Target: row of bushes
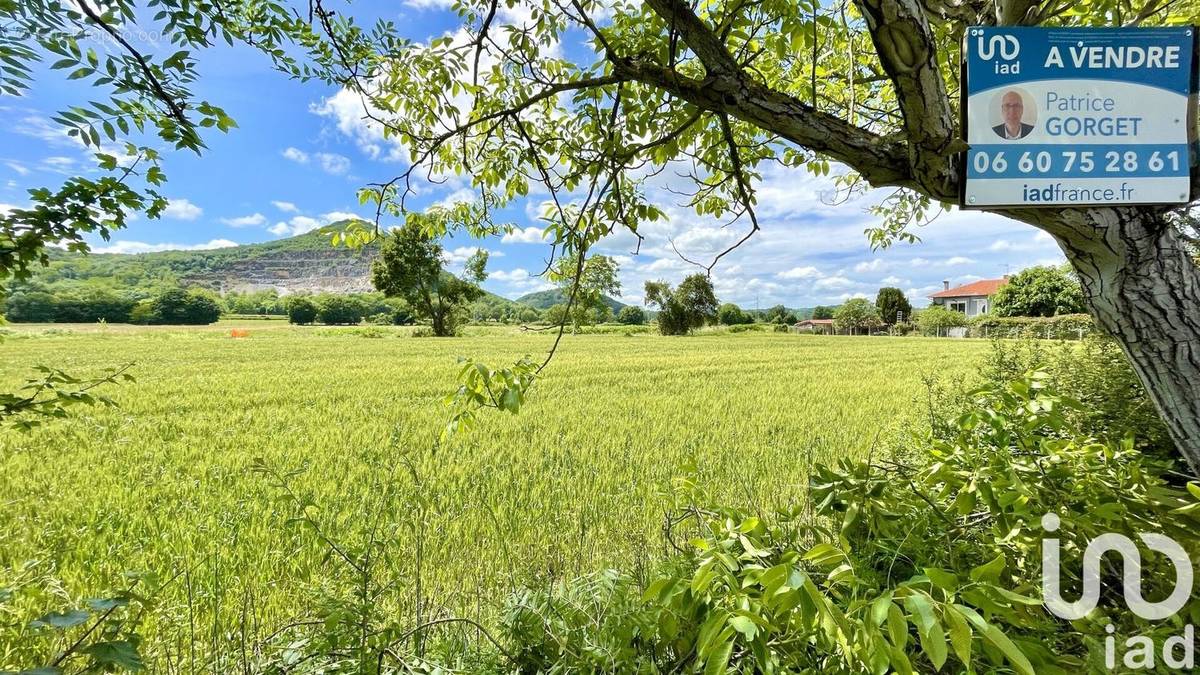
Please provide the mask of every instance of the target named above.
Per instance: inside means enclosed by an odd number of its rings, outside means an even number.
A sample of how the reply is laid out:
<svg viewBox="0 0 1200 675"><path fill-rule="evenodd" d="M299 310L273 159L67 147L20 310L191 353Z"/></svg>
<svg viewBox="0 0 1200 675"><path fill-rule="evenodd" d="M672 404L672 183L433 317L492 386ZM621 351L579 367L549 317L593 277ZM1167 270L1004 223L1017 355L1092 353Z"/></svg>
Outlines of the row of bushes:
<svg viewBox="0 0 1200 675"><path fill-rule="evenodd" d="M983 316L970 321L970 336L977 337L1019 338L1024 337L1059 339L1079 339L1097 333L1098 329L1093 319L1088 314L1068 314L1048 317L1013 317Z"/></svg>
<svg viewBox="0 0 1200 675"><path fill-rule="evenodd" d="M5 307L7 319L14 322L37 323L87 323L101 321L110 323L203 325L217 321L222 313L222 305L219 298L210 292L199 289L166 288L149 297L128 293L121 293L99 289L79 294L53 294L43 291L17 292L7 299Z"/></svg>

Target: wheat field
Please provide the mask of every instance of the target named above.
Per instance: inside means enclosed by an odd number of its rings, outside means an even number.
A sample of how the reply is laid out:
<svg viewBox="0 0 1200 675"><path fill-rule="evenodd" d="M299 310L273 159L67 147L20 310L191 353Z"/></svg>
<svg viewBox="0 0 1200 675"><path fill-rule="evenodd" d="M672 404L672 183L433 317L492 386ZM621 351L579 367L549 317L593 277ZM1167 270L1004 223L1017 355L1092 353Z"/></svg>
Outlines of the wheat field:
<svg viewBox="0 0 1200 675"><path fill-rule="evenodd" d="M336 560L312 530L287 524L295 507L263 467L278 475L293 472L287 486L325 535L349 549L373 537L394 583L386 599L399 612L451 613L487 619L516 586L615 567L634 572L666 551L661 532L670 479L693 470L727 502L769 508L803 499L809 464L868 454L873 445L921 417L924 375L960 378L975 370L987 346L974 341L718 333L671 339L649 334L568 336L520 415L484 414L477 429L437 445L446 412L439 401L453 389L457 356L470 356L495 365L546 352L552 336L509 328L473 328L457 339L412 338L406 329L378 329L384 337L366 338L363 330L294 327L278 322L245 322L200 328L102 326L14 327L0 347L0 391L11 390L41 362L81 376L131 361L137 382L105 388L119 407L74 408L72 417L26 433L0 431L0 587L42 588L12 599L10 617L124 586L127 572L153 573L162 585L154 614L146 618L150 657L169 660L195 641L219 651L248 633L256 637L303 615L313 599L337 585ZM0 671L21 650L0 644ZM246 337L230 338L231 328L244 329Z"/></svg>

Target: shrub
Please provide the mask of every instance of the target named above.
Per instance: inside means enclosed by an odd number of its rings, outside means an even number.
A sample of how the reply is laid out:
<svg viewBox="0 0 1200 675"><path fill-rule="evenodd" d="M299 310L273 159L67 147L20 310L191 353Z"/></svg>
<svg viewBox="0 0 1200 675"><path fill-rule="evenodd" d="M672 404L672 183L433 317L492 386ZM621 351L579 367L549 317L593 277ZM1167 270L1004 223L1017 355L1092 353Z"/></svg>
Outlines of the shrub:
<svg viewBox="0 0 1200 675"><path fill-rule="evenodd" d="M148 323L179 325L202 325L216 322L220 318L221 308L219 301L209 292L198 289L188 291L178 288L172 288L162 292L152 299L149 309Z"/></svg>
<svg viewBox="0 0 1200 675"><path fill-rule="evenodd" d="M845 460L815 469L811 485L812 511L804 504L768 511L718 506L692 475L676 481L675 508L665 521L664 534L678 552L641 592L635 580L612 572L518 593L504 616L517 670L524 672L668 672L929 672L1085 672L1101 666L1106 624L1113 623L1118 641L1131 634L1165 636L1176 626L1144 622L1124 609L1122 597L1105 595L1095 616L1071 623L1049 614L1040 595L1042 516L1048 513L1069 515L1056 533L1069 560L1062 567L1064 589L1079 587L1079 552L1101 533L1155 532L1171 536L1195 554L1200 548L1192 533L1200 502L1162 479L1170 467L1138 452L1131 443L1074 435L1063 411L1080 405L1055 393L1046 374L1033 373L1001 386L989 385L973 394L969 407L907 460ZM1171 562L1157 555L1142 574L1147 597L1163 597L1175 580Z"/></svg>
<svg viewBox="0 0 1200 675"><path fill-rule="evenodd" d="M317 306L310 298L301 296L290 298L287 303L287 311L289 322L293 324L302 325L306 325L310 324L317 318L318 310Z"/></svg>
<svg viewBox="0 0 1200 675"><path fill-rule="evenodd" d="M719 323L728 326L740 325L753 323L754 319L751 315L745 312L735 304L731 303L725 303L720 306L717 313Z"/></svg>
<svg viewBox="0 0 1200 675"><path fill-rule="evenodd" d="M317 303L317 312L316 319L325 325L356 324L361 322L365 312L363 304L357 299L347 296L331 294L323 297Z"/></svg>
<svg viewBox="0 0 1200 675"><path fill-rule="evenodd" d="M982 373L989 385L999 386L1018 378L1027 371L1038 367L1046 372L1053 388L1082 403L1083 407L1063 412L1075 433L1118 439L1130 432L1135 434L1139 448L1162 457L1173 456L1174 448L1165 425L1120 346L1111 339L1095 335L1081 341L1052 343L1028 338L1016 341L993 340Z"/></svg>
<svg viewBox="0 0 1200 675"><path fill-rule="evenodd" d="M1066 314L1052 317L1005 317L990 315L981 316L971 321L971 333L973 337L1008 338L1033 337L1051 339L1077 339L1098 333L1098 329L1090 316L1086 314Z"/></svg>
<svg viewBox="0 0 1200 675"><path fill-rule="evenodd" d="M934 305L918 312L916 316L917 325L924 336L942 336L950 328L967 326L969 322L965 314L947 309L941 306Z"/></svg>
<svg viewBox="0 0 1200 675"><path fill-rule="evenodd" d="M617 316L617 321L622 324L627 325L640 325L646 323L646 314L640 307L632 306L626 306L621 309Z"/></svg>
<svg viewBox="0 0 1200 675"><path fill-rule="evenodd" d="M998 316L1040 316L1045 317L1084 312L1084 300L1080 286L1067 266L1062 267L1036 266L1024 270L1014 276L996 292L991 301L992 313Z"/></svg>

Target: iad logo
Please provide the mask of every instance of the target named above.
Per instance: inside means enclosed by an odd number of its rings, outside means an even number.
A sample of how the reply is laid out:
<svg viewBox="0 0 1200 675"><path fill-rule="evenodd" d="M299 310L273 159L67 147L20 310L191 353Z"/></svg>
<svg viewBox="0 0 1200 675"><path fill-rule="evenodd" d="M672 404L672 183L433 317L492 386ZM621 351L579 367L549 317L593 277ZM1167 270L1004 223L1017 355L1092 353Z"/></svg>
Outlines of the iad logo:
<svg viewBox="0 0 1200 675"><path fill-rule="evenodd" d="M997 35L985 36L983 31L975 30L971 32L976 36L977 44L977 53L982 60L990 61L998 56L1001 60L1008 61L1016 60L1020 51L1020 42L1014 35Z"/></svg>
<svg viewBox="0 0 1200 675"><path fill-rule="evenodd" d="M1167 556L1175 567L1175 588L1168 597L1158 602L1147 602L1142 595L1141 582L1142 570L1141 553L1132 539L1118 533L1106 533L1089 542L1084 553L1082 578L1083 586L1081 598L1075 602L1067 602L1061 595L1061 558L1060 543L1057 538L1044 538L1042 553L1043 572L1042 587L1045 605L1053 614L1067 620L1079 620L1096 609L1100 596L1101 560L1105 553L1118 552L1122 559L1122 591L1128 607L1135 615L1148 620L1162 620L1180 612L1191 596L1194 581L1192 563L1184 548L1168 536L1154 533L1138 533L1139 538L1151 549ZM1194 628L1189 624L1184 635L1168 638L1162 648L1163 666L1192 669L1194 665ZM1124 666L1132 669L1155 668L1155 646L1150 638L1136 635L1125 642ZM1116 668L1116 641L1111 635L1115 628L1111 625L1106 628L1110 634L1106 639L1106 666ZM1061 521L1057 515L1049 513L1042 517L1042 526L1050 534L1060 529ZM1178 646L1184 649L1183 658L1177 658Z"/></svg>

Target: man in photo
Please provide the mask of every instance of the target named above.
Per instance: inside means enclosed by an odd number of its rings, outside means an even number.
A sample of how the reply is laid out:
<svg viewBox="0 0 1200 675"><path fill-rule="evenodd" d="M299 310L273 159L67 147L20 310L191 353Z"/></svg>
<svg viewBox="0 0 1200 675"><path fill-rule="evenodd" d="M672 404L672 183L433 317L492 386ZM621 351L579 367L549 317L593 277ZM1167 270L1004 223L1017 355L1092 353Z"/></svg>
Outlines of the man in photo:
<svg viewBox="0 0 1200 675"><path fill-rule="evenodd" d="M1033 125L1024 123L1022 119L1024 112L1023 98L1017 91L1008 91L1001 97L1001 111L1003 123L992 128L998 136L1007 140L1023 139L1034 129Z"/></svg>

